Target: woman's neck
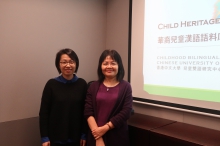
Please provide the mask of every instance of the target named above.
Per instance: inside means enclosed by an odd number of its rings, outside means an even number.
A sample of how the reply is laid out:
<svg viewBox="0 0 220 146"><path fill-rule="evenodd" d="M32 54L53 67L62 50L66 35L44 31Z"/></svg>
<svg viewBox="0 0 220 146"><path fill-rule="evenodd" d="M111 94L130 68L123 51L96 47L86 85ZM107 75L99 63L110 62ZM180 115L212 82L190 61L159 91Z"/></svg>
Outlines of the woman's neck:
<svg viewBox="0 0 220 146"><path fill-rule="evenodd" d="M65 78L66 80L70 80L73 79L74 75L66 76L62 75L64 79Z"/></svg>
<svg viewBox="0 0 220 146"><path fill-rule="evenodd" d="M108 87L112 87L116 86L119 82L116 78L105 78L103 82L104 85Z"/></svg>

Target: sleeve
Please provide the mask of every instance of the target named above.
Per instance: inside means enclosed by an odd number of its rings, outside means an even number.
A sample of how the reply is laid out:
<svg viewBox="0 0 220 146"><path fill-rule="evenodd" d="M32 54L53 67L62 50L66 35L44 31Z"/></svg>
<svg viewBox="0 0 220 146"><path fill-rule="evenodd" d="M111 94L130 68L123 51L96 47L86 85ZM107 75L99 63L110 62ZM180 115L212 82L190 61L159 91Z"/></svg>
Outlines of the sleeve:
<svg viewBox="0 0 220 146"><path fill-rule="evenodd" d="M92 93L94 92L91 92L95 89L93 89L93 85L94 83L91 85L90 85L87 91L85 103L84 115L86 119L87 120L90 116L94 116L94 112L93 101L93 94Z"/></svg>
<svg viewBox="0 0 220 146"><path fill-rule="evenodd" d="M123 125L129 118L131 114L132 108L132 91L131 87L129 83L126 83L124 88L123 91L119 91L123 93L118 96L123 96L120 104L121 108L118 109L120 110L117 110L113 117L112 116L110 120L116 129L117 128L121 127L121 125Z"/></svg>
<svg viewBox="0 0 220 146"><path fill-rule="evenodd" d="M42 94L40 109L39 114L39 119L40 131L41 137L46 137L50 136L48 135L49 131L49 119L51 104L52 100L51 102L52 97L51 97L52 95L50 85L50 81L48 81L45 86Z"/></svg>
<svg viewBox="0 0 220 146"><path fill-rule="evenodd" d="M48 137L42 137L41 140L42 145L44 142L46 142L50 141Z"/></svg>
<svg viewBox="0 0 220 146"><path fill-rule="evenodd" d="M87 120L84 116L84 115L83 111L84 113L85 102L87 90L87 84L85 81L84 89L83 100L84 102L82 108L83 113L82 111L82 116L83 120L81 121L83 121L82 126L83 124L81 139L85 139L84 140L86 139L86 135L88 128Z"/></svg>

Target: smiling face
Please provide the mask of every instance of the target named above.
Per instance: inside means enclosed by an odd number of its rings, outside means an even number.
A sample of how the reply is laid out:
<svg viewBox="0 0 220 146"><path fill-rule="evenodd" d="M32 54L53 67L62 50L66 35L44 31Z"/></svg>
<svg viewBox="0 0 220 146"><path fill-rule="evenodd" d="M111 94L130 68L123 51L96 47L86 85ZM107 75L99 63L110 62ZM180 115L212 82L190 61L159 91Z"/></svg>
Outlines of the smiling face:
<svg viewBox="0 0 220 146"><path fill-rule="evenodd" d="M101 65L102 73L104 74L105 78L112 78L110 79L114 78L117 78L118 70L118 63L109 56L107 56L104 61L103 61Z"/></svg>
<svg viewBox="0 0 220 146"><path fill-rule="evenodd" d="M76 62L71 59L67 54L63 54L62 56L61 54L60 61L60 68L62 75L65 79L69 80L73 78L73 74L75 73L76 67Z"/></svg>

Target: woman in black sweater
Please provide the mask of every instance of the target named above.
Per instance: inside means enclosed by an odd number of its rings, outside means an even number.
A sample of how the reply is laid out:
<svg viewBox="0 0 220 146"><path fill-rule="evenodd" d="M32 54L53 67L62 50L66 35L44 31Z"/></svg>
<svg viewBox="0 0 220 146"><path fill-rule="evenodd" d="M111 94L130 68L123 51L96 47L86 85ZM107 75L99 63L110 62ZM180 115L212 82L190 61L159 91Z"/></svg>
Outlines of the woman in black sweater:
<svg viewBox="0 0 220 146"><path fill-rule="evenodd" d="M87 84L85 80L76 76L77 71L79 66L79 60L77 54L72 50L67 48L59 51L56 55L55 64L57 69L60 74L58 77L50 79L46 84L43 91L39 115L40 123L40 129L42 144L42 146L85 146L85 134L87 129L87 125L85 119L83 118L84 102L86 96Z"/></svg>

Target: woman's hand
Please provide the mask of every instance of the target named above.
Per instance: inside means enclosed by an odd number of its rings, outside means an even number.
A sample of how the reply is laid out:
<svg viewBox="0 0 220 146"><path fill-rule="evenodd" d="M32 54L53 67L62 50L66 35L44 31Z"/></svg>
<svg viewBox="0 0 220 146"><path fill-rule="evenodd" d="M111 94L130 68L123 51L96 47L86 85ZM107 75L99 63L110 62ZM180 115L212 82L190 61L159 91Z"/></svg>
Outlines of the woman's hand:
<svg viewBox="0 0 220 146"><path fill-rule="evenodd" d="M50 146L50 141L46 142L45 142L41 145L44 146Z"/></svg>
<svg viewBox="0 0 220 146"><path fill-rule="evenodd" d="M86 140L81 139L80 142L80 146L86 146Z"/></svg>
<svg viewBox="0 0 220 146"><path fill-rule="evenodd" d="M97 128L92 130L92 133L94 137L96 140L102 137L109 129L110 128L106 125L103 126L99 127L97 127Z"/></svg>

